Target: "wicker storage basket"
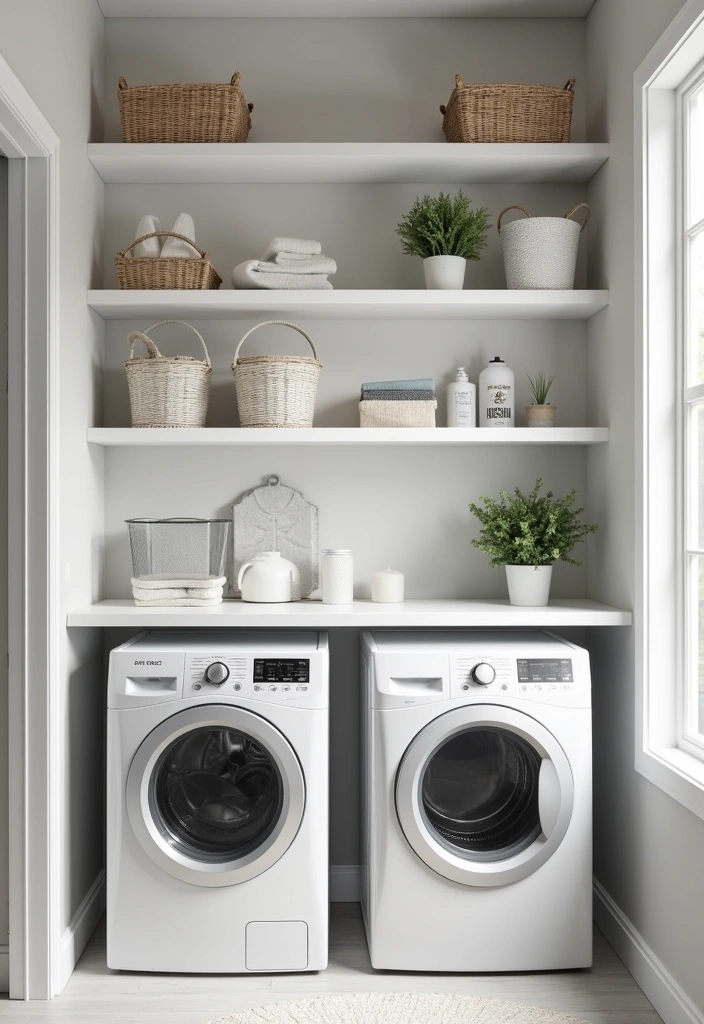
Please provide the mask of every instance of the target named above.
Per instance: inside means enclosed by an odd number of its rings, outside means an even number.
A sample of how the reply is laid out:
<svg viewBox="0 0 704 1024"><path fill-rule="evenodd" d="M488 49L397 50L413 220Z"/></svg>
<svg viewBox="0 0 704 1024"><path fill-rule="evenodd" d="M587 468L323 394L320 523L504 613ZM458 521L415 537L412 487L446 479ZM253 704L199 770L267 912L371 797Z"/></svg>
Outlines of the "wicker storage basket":
<svg viewBox="0 0 704 1024"><path fill-rule="evenodd" d="M124 143L193 143L246 142L251 125L252 104L246 103L240 84L240 72L234 72L230 83L165 84L130 87L122 76L119 80L118 97Z"/></svg>
<svg viewBox="0 0 704 1024"><path fill-rule="evenodd" d="M183 289L218 290L222 281L212 264L210 255L184 236L171 231L149 233L137 239L115 256L114 261L119 289ZM168 235L187 242L201 253L200 257L131 257L127 255L136 245L149 238Z"/></svg>
<svg viewBox="0 0 704 1024"><path fill-rule="evenodd" d="M125 363L130 399L132 426L136 428L151 427L175 428L204 427L206 418L212 370L205 342L199 332L189 324L176 320L165 320L154 324L144 332L129 333L130 357ZM205 354L204 361L187 356L164 357L148 334L166 324L181 324L189 328L199 339ZM142 342L148 351L147 357L133 357L136 342Z"/></svg>
<svg viewBox="0 0 704 1024"><path fill-rule="evenodd" d="M432 400L389 401L385 400L363 400L359 402L360 418L360 428L373 427L392 428L401 427L435 427L435 413L438 401Z"/></svg>
<svg viewBox="0 0 704 1024"><path fill-rule="evenodd" d="M465 85L461 76L457 73L455 86L447 106L440 106L440 111L444 115L443 126L447 141L451 143L540 143L569 142L575 79L570 79L563 89L534 85L492 84Z"/></svg>
<svg viewBox="0 0 704 1024"><path fill-rule="evenodd" d="M502 211L497 220L497 227L502 238L507 287L511 289L559 289L564 290L573 289L580 233L585 229L590 216L590 207L585 203L579 203L563 217L533 217L523 206L511 206ZM518 210L526 214L527 218L501 225L502 218L509 210ZM581 225L570 219L580 209L586 210L586 217Z"/></svg>
<svg viewBox="0 0 704 1024"><path fill-rule="evenodd" d="M314 342L304 330L292 323L279 320L270 320L256 325L243 336L236 349L232 365L240 422L242 427L312 427L316 394L322 366ZM314 357L276 356L253 356L240 358L239 353L248 336L260 327L280 324L298 332L309 342Z"/></svg>

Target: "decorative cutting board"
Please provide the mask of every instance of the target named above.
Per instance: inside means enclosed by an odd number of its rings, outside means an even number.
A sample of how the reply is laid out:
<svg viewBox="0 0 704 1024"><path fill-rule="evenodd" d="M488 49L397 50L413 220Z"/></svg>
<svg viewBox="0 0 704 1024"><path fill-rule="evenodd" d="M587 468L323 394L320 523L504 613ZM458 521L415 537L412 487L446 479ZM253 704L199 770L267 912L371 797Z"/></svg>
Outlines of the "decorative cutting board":
<svg viewBox="0 0 704 1024"><path fill-rule="evenodd" d="M232 556L228 577L228 592L230 596L240 596L236 582L240 566L262 551L278 551L298 567L301 579L301 597L307 597L319 586L318 513L318 508L306 500L301 492L282 484L278 476L271 475L266 484L247 492L233 506L233 539Z"/></svg>

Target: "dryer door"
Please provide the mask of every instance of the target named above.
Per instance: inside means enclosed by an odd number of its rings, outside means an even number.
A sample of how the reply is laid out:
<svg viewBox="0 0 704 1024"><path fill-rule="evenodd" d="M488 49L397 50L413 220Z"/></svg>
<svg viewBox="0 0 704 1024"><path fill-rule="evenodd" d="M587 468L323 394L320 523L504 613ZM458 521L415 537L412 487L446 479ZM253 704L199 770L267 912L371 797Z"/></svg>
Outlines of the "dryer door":
<svg viewBox="0 0 704 1024"><path fill-rule="evenodd" d="M451 880L474 886L497 886L514 882L531 874L551 857L565 836L572 815L574 792L572 773L566 755L552 733L528 715L505 707L482 704L453 709L429 723L410 743L398 769L396 787L397 814L405 836L416 854L432 869Z"/></svg>
<svg viewBox="0 0 704 1024"><path fill-rule="evenodd" d="M137 840L156 864L173 876L198 886L223 886L243 882L267 870L286 852L299 830L305 807L305 781L297 756L283 734L264 718L241 708L222 705L204 705L180 711L154 729L143 741L130 764L126 788L127 812Z"/></svg>

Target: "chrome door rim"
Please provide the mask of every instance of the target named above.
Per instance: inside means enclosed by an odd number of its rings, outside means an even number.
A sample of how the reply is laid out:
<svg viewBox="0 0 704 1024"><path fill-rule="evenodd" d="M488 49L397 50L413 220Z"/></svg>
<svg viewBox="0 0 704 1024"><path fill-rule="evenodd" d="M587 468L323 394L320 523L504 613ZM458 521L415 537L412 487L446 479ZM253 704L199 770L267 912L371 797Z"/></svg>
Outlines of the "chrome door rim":
<svg viewBox="0 0 704 1024"><path fill-rule="evenodd" d="M481 704L452 709L430 722L412 739L401 760L396 776L395 797L397 817L407 841L417 856L429 867L444 877L462 884L481 887L492 887L515 882L531 874L554 854L567 833L574 805L574 784L569 762L561 746L552 734L539 722L523 712L500 706ZM453 853L436 838L423 810L420 795L422 780L426 767L438 749L453 736L470 728L495 726L515 734L531 744L543 758L551 760L557 772L561 795L559 815L550 836L542 835L525 849L503 860L475 861Z"/></svg>
<svg viewBox="0 0 704 1024"><path fill-rule="evenodd" d="M255 713L229 705L204 705L179 711L157 726L144 738L131 762L126 783L126 806L132 829L142 848L158 866L174 877L198 886L225 886L244 882L264 872L279 860L293 842L302 822L305 805L305 781L299 761L289 742L277 728ZM151 807L150 789L153 772L162 753L173 741L195 729L208 727L237 729L259 742L275 762L280 775L283 794L281 810L274 828L262 843L244 856L225 862L209 862L190 857L170 844L154 819Z"/></svg>

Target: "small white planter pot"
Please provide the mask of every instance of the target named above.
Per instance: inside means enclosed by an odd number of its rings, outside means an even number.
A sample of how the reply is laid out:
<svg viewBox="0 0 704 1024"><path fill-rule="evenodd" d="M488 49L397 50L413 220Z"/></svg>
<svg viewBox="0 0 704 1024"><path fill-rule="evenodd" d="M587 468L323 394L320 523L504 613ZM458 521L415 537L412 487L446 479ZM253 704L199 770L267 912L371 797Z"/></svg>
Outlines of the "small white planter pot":
<svg viewBox="0 0 704 1024"><path fill-rule="evenodd" d="M467 259L456 256L440 255L424 259L424 269L426 289L463 289Z"/></svg>
<svg viewBox="0 0 704 1024"><path fill-rule="evenodd" d="M553 565L541 566L505 565L509 593L510 605L532 607L547 606L549 598Z"/></svg>

